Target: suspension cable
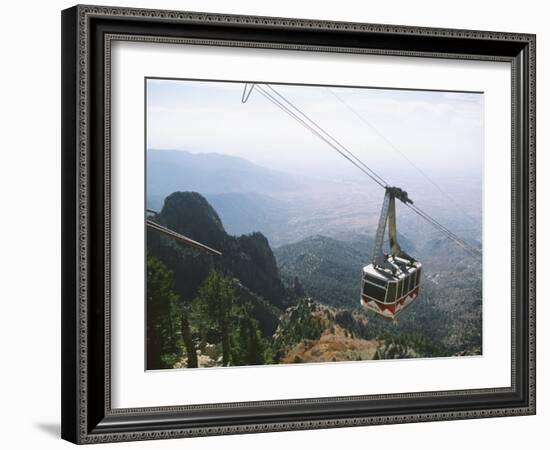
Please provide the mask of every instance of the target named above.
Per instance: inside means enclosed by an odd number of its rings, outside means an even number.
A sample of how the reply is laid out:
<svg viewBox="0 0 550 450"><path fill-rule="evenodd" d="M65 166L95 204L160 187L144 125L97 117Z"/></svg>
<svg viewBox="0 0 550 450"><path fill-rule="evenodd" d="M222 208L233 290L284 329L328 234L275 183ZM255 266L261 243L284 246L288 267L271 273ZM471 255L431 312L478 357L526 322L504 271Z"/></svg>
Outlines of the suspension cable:
<svg viewBox="0 0 550 450"><path fill-rule="evenodd" d="M323 141L345 158L380 186L385 189L389 186L387 182L362 161L346 147L279 92L269 84L254 84L250 92L254 88L265 98L307 129L313 134ZM481 259L482 254L480 250L463 240L427 213L416 206L408 203L404 204L412 210L412 211L424 219L445 236L454 242L477 259ZM264 86L268 88L272 93L267 91ZM243 100L244 104L249 95Z"/></svg>
<svg viewBox="0 0 550 450"><path fill-rule="evenodd" d="M307 122L301 118L294 112L278 100L261 86L257 85L256 89L259 93L286 113L316 136L326 143L360 170L368 176L382 188L386 187L386 182L367 166L355 160L359 159L353 156L347 156L351 153L349 150L343 151L338 145L334 143L334 139L329 133L323 132L325 130L319 131Z"/></svg>
<svg viewBox="0 0 550 450"><path fill-rule="evenodd" d="M368 171L375 177L383 184L387 187L388 183L384 179L373 171L373 170L357 157L339 141L331 135L316 122L308 116L293 103L288 99L281 94L270 85L265 85L269 89L295 111L305 120L312 124L315 128L319 130L326 135L349 156Z"/></svg>
<svg viewBox="0 0 550 450"><path fill-rule="evenodd" d="M405 205L418 215L424 219L448 238L465 250L472 256L479 260L481 260L482 255L481 250L473 246L462 239L455 234L432 217L419 208L414 205L406 204Z"/></svg>
<svg viewBox="0 0 550 450"><path fill-rule="evenodd" d="M460 205L429 176L404 153L374 125L366 119L351 106L346 102L334 90L329 87L325 88L345 107L353 114L364 124L370 128L373 131L383 140L397 153L402 157L445 197L457 207L463 209ZM464 211L462 211L465 217L472 223L478 223Z"/></svg>

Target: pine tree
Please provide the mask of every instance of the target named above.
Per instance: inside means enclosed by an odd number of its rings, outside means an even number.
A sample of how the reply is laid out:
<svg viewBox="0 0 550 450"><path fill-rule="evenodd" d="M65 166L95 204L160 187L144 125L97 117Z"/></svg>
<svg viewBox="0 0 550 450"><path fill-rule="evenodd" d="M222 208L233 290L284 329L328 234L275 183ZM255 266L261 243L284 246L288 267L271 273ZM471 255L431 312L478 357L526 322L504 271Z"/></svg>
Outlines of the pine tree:
<svg viewBox="0 0 550 450"><path fill-rule="evenodd" d="M198 362L197 353L192 337L191 328L187 316L185 312L181 316L181 331L183 343L186 349L187 357L187 368L198 368Z"/></svg>
<svg viewBox="0 0 550 450"><path fill-rule="evenodd" d="M179 350L177 338L177 333L179 322L178 296L173 292L173 279L172 274L163 263L153 256L147 256L147 315L146 319L147 325L147 369L170 368Z"/></svg>
<svg viewBox="0 0 550 450"><path fill-rule="evenodd" d="M207 278L199 290L193 302L193 310L195 316L201 324L201 328L206 328L207 331L212 329L220 334L222 346L222 365L227 366L230 362L230 353L231 349L230 334L231 322L235 297L235 291L232 280L224 276L218 272L212 272Z"/></svg>
<svg viewBox="0 0 550 450"><path fill-rule="evenodd" d="M235 329L232 335L232 342L231 357L233 365L253 365L264 364L266 361L266 354L267 346L265 341L262 337L257 321L249 316L249 312L246 308L242 308L235 321Z"/></svg>

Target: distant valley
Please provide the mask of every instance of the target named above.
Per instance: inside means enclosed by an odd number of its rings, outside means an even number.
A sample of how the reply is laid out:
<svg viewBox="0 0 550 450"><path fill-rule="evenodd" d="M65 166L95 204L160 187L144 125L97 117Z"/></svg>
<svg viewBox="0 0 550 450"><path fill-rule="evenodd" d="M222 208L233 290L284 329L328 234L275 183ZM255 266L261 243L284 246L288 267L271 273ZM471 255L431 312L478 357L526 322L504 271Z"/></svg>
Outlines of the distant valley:
<svg viewBox="0 0 550 450"><path fill-rule="evenodd" d="M299 176L265 168L241 158L213 153L199 154L178 150L147 150L147 207L156 210L160 209L166 196L177 191L192 191L201 193L215 208L221 218L228 233L236 235L261 230L274 248L299 241L315 235L321 235L344 241L354 240L356 236L374 235L383 195L380 188L366 179L319 179L306 174ZM452 224L452 229L473 242L479 242L480 222L474 209L465 216L443 196L426 185L425 180L418 181L406 179L402 183L411 186L411 191L423 196L417 201L426 210L433 213L445 224ZM429 245L432 240L442 238L428 224L405 208L400 208L398 223L400 232L418 247ZM449 180L449 188L464 205L470 205L467 195L477 196L476 191L457 190L456 180ZM421 187L416 190L415 182Z"/></svg>

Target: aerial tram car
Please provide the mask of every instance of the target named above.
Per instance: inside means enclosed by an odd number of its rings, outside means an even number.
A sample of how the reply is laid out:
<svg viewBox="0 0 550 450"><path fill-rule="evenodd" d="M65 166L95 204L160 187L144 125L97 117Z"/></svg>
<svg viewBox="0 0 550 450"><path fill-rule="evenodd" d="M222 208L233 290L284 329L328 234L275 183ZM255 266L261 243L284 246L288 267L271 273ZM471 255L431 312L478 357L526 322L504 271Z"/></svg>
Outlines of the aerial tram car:
<svg viewBox="0 0 550 450"><path fill-rule="evenodd" d="M362 275L361 303L364 307L392 320L418 298L421 281L421 270L422 264L402 250L397 239L397 233L395 199L399 200L406 204L413 204L406 192L396 187L386 187L385 194L375 239L372 262L363 268ZM383 247L385 230L387 226L390 246L390 254L383 254Z"/></svg>

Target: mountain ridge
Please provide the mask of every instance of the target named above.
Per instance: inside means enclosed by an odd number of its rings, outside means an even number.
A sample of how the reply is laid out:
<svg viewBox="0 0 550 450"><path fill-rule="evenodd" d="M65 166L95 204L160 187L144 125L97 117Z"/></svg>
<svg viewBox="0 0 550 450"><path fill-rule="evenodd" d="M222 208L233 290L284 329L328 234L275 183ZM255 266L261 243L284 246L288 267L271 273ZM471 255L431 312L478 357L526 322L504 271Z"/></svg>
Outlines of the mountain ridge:
<svg viewBox="0 0 550 450"><path fill-rule="evenodd" d="M217 213L203 196L195 192L175 192L166 197L162 210L155 216L155 220L172 230L200 242L221 252L222 256L212 256L185 248L169 239L148 232L148 249L163 262L173 269L180 270L177 278L186 280L186 284L194 284L191 288L186 288L176 281L176 285L182 298L189 298L206 276L209 269L221 270L239 279L246 287L278 308L284 307L288 301L288 293L281 280L274 255L265 236L259 232L237 236L232 236L227 233ZM192 265L187 264L186 260L190 254L194 255ZM204 268L203 273L198 269ZM194 273L194 278L189 277Z"/></svg>
<svg viewBox="0 0 550 450"><path fill-rule="evenodd" d="M170 150L148 149L146 153L147 172L147 191L148 207L158 208L166 196L177 191L200 191L202 195L223 194L234 192L280 192L295 189L300 185L292 175L261 166L241 157L225 155L214 152L206 153L194 153L184 150Z"/></svg>

